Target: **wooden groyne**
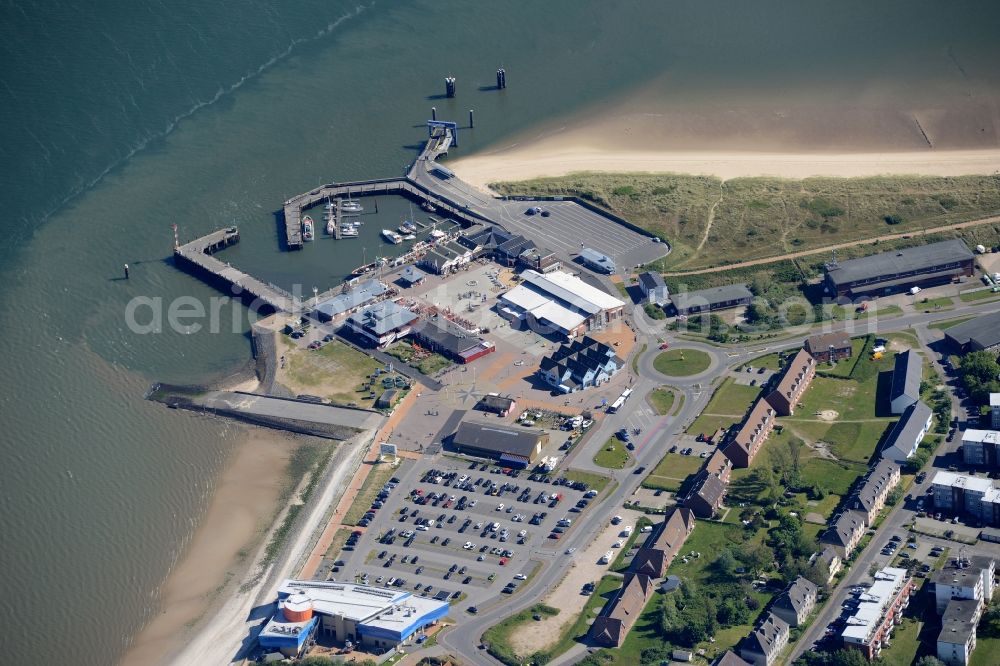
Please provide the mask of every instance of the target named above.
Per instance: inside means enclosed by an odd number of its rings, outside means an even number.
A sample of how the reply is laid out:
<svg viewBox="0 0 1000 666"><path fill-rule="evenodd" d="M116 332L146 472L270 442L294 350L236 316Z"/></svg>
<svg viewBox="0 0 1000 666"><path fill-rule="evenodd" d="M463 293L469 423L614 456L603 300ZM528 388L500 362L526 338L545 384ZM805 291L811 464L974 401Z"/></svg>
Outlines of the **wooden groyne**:
<svg viewBox="0 0 1000 666"><path fill-rule="evenodd" d="M218 230L185 244L176 246L174 250L175 259L179 265L207 275L216 281L225 284L234 295L238 295L246 300L259 301L276 311L291 313L301 311L302 305L300 301L288 292L274 285L266 283L223 262L213 256L215 252L239 242L239 231L237 226Z"/></svg>

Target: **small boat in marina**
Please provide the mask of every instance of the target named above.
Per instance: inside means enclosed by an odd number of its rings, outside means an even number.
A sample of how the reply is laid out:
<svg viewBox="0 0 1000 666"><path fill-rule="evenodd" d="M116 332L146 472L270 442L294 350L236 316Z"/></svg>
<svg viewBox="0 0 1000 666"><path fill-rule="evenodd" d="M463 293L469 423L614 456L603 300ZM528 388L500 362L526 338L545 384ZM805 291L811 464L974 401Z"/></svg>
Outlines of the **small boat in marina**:
<svg viewBox="0 0 1000 666"><path fill-rule="evenodd" d="M302 218L302 225L303 241L312 241L314 238L314 221L308 214Z"/></svg>
<svg viewBox="0 0 1000 666"><path fill-rule="evenodd" d="M409 241L416 240L416 238L415 234L408 234L403 236L403 240L405 241Z"/></svg>
<svg viewBox="0 0 1000 666"><path fill-rule="evenodd" d="M341 225L341 237L345 238L349 238L358 237L359 233L357 228L352 225Z"/></svg>
<svg viewBox="0 0 1000 666"><path fill-rule="evenodd" d="M428 201L421 202L421 208L426 211L430 213L436 212L436 208Z"/></svg>
<svg viewBox="0 0 1000 666"><path fill-rule="evenodd" d="M417 227L413 223L409 221L405 221L397 228L398 232L405 235L407 234L411 234L417 231Z"/></svg>
<svg viewBox="0 0 1000 666"><path fill-rule="evenodd" d="M359 213L363 211L363 208L359 202L352 200L349 197L346 201L342 201L340 205L341 212L355 213Z"/></svg>
<svg viewBox="0 0 1000 666"><path fill-rule="evenodd" d="M403 240L401 235L391 230L383 229L381 232L382 237L388 242L395 244L400 244Z"/></svg>
<svg viewBox="0 0 1000 666"><path fill-rule="evenodd" d="M437 229L432 229L429 234L429 238L432 240L439 240L447 236L447 234Z"/></svg>

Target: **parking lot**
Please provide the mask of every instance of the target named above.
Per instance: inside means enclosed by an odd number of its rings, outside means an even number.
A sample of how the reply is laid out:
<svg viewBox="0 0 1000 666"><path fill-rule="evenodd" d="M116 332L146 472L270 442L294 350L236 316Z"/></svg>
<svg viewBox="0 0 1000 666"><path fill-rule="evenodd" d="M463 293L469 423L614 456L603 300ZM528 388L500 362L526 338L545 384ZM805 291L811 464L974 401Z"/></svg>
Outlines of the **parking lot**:
<svg viewBox="0 0 1000 666"><path fill-rule="evenodd" d="M402 460L394 479L399 482L375 503L371 521L345 548L329 576L341 580L350 580L411 590L423 596L447 598L465 610L504 594L514 594L535 569L531 557L569 557L561 543L588 505L595 500L596 491L561 484L558 474L544 480L530 480L531 472L526 470L513 477L484 462L464 462L456 457L438 455L420 460Z"/></svg>

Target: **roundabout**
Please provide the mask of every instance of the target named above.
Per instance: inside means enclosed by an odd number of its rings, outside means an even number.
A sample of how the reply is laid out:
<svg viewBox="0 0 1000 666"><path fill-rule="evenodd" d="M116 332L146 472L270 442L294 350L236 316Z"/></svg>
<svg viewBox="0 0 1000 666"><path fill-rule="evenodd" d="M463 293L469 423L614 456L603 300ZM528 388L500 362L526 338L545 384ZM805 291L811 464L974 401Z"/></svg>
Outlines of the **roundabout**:
<svg viewBox="0 0 1000 666"><path fill-rule="evenodd" d="M657 355L653 361L653 366L656 371L668 377L685 377L699 374L711 367L712 357L707 353L697 349L673 348Z"/></svg>

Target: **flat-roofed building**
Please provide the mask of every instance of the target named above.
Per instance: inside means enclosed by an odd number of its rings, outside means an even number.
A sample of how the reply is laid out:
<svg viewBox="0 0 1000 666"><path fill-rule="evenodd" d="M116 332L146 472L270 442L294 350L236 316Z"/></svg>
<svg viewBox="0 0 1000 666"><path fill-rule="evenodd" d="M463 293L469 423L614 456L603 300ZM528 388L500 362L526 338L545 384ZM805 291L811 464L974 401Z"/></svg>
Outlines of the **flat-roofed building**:
<svg viewBox="0 0 1000 666"><path fill-rule="evenodd" d="M1000 312L983 315L948 328L944 332L946 341L953 351L961 353L997 349L1000 345Z"/></svg>
<svg viewBox="0 0 1000 666"><path fill-rule="evenodd" d="M529 269L535 270L544 274L557 270L561 267L561 263L556 254L550 250L543 248L534 247L522 251L517 258L517 265Z"/></svg>
<svg viewBox="0 0 1000 666"><path fill-rule="evenodd" d="M545 382L561 393L571 393L587 388L601 385L606 382L623 367L624 362L615 352L614 348L587 336L560 346L550 355L542 358L540 362L539 373Z"/></svg>
<svg viewBox="0 0 1000 666"><path fill-rule="evenodd" d="M624 578L622 587L609 599L591 625L590 634L594 641L602 645L616 648L621 647L629 631L637 620L655 588L649 576L639 573L627 573Z"/></svg>
<svg viewBox="0 0 1000 666"><path fill-rule="evenodd" d="M970 466L994 469L1000 466L1000 432L992 430L967 429L962 434L962 449L963 461ZM999 394L991 394L991 400L993 395Z"/></svg>
<svg viewBox="0 0 1000 666"><path fill-rule="evenodd" d="M847 510L840 514L833 522L829 529L820 537L820 542L833 548L841 560L848 560L863 537L867 528L864 514L853 510Z"/></svg>
<svg viewBox="0 0 1000 666"><path fill-rule="evenodd" d="M500 296L500 314L514 323L525 323L539 332L556 332L569 337L575 337L593 329L599 329L623 316L624 302L570 274L560 271L543 274L533 270L526 270L521 273L522 283Z"/></svg>
<svg viewBox="0 0 1000 666"><path fill-rule="evenodd" d="M962 240L954 239L892 251L831 264L827 266L825 274L825 285L829 293L839 297L846 296L877 296L906 291L915 286L923 287L949 283L956 278L973 275L974 269L974 256Z"/></svg>
<svg viewBox="0 0 1000 666"><path fill-rule="evenodd" d="M670 307L674 314L681 315L688 315L749 305L752 301L753 295L746 284L733 284L692 291L678 291L670 294Z"/></svg>
<svg viewBox="0 0 1000 666"><path fill-rule="evenodd" d="M268 621L257 638L264 647L280 649L285 653L292 640L298 640L302 632L300 627L310 623L323 635L339 643L351 642L373 652L384 652L404 644L410 644L419 632L446 617L449 611L448 602L416 596L406 591L331 581L312 581L287 579L278 588L278 613Z"/></svg>
<svg viewBox="0 0 1000 666"><path fill-rule="evenodd" d="M901 414L910 406L916 403L920 398L920 387L922 376L922 362L920 357L910 349L895 355L890 394L890 405L892 414Z"/></svg>
<svg viewBox="0 0 1000 666"><path fill-rule="evenodd" d="M905 409L888 436L882 452L882 457L900 463L904 462L915 454L922 440L930 428L932 419L932 410L922 401L918 401Z"/></svg>
<svg viewBox="0 0 1000 666"><path fill-rule="evenodd" d="M879 656L883 647L889 642L892 630L908 605L910 595L915 589L913 580L905 569L886 567L875 573L873 583L860 595L856 609L848 619L841 635L844 647L860 650L868 660L873 660Z"/></svg>
<svg viewBox="0 0 1000 666"><path fill-rule="evenodd" d="M807 337L803 347L820 363L827 363L852 357L853 350L850 336L844 332L833 332Z"/></svg>
<svg viewBox="0 0 1000 666"><path fill-rule="evenodd" d="M514 468L524 468L535 462L542 449L543 432L534 429L506 427L492 423L463 421L451 438L451 444L457 452L494 459L502 466Z"/></svg>
<svg viewBox="0 0 1000 666"><path fill-rule="evenodd" d="M777 385L766 397L767 402L772 406L778 416L788 416L794 414L794 409L799 399L808 387L815 375L816 361L806 349L800 349L785 368Z"/></svg>
<svg viewBox="0 0 1000 666"><path fill-rule="evenodd" d="M666 305L669 300L669 291L663 279L662 275L658 272L646 271L638 275L638 284L644 298L647 303L662 307Z"/></svg>
<svg viewBox="0 0 1000 666"><path fill-rule="evenodd" d="M418 320L418 315L406 308L392 301L384 301L367 307L349 316L345 323L348 329L359 335L365 341L378 347L383 347L404 337L410 333L413 326Z"/></svg>
<svg viewBox="0 0 1000 666"><path fill-rule="evenodd" d="M1000 492L991 479L945 471L937 471L932 481L934 506L935 510L947 515L970 514L986 525L1000 526Z"/></svg>
<svg viewBox="0 0 1000 666"><path fill-rule="evenodd" d="M351 313L365 305L370 303L387 293L388 290L384 284L373 278L359 283L353 287L348 288L336 295L317 304L313 312L320 321L330 321L339 316Z"/></svg>
<svg viewBox="0 0 1000 666"><path fill-rule="evenodd" d="M792 627L797 627L803 625L816 606L818 595L818 587L806 578L799 576L778 596L770 610Z"/></svg>
<svg viewBox="0 0 1000 666"><path fill-rule="evenodd" d="M990 405L991 427L995 430L1000 430L1000 393L990 393Z"/></svg>
<svg viewBox="0 0 1000 666"><path fill-rule="evenodd" d="M774 427L776 413L773 407L764 399L758 399L749 412L746 418L730 441L723 448L723 452L732 462L734 467L739 468L749 467Z"/></svg>
<svg viewBox="0 0 1000 666"><path fill-rule="evenodd" d="M873 524L875 520L884 507L891 492L899 485L901 478L901 469L899 464L887 459L881 459L867 474L858 490L849 500L847 504L848 507L863 514L868 525Z"/></svg>
<svg viewBox="0 0 1000 666"><path fill-rule="evenodd" d="M954 599L948 602L941 619L941 627L936 644L937 658L949 666L967 666L971 656L976 647L977 636L976 629L983 611L983 606L974 600L964 599Z"/></svg>
<svg viewBox="0 0 1000 666"><path fill-rule="evenodd" d="M934 585L936 609L939 614L943 613L949 602L954 599L971 599L981 606L990 604L995 588L995 573L996 563L993 557L960 555L949 560L932 578Z"/></svg>
<svg viewBox="0 0 1000 666"><path fill-rule="evenodd" d="M789 625L779 617L772 613L767 613L762 620L756 627L740 644L740 657L755 666L770 666L775 663L788 643L790 632Z"/></svg>
<svg viewBox="0 0 1000 666"><path fill-rule="evenodd" d="M694 528L696 521L692 510L682 507L677 507L648 536L645 543L637 552L630 565L630 571L643 574L655 579L662 578Z"/></svg>

